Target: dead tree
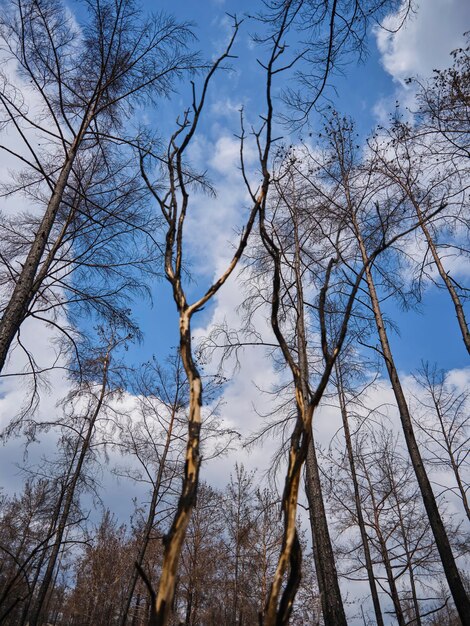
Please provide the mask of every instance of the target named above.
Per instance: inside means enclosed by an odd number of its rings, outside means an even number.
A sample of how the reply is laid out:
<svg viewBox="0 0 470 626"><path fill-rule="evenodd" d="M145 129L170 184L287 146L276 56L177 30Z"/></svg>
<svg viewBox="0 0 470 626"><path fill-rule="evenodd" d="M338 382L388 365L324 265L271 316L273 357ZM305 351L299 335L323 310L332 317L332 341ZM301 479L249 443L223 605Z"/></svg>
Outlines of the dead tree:
<svg viewBox="0 0 470 626"><path fill-rule="evenodd" d="M464 309L465 291L452 276L450 271L445 267L444 259L452 254L459 256L467 256L468 252L459 241L441 241L440 232L465 227L466 218L465 193L468 188L468 170L464 159L446 154L446 149L433 132L423 138L421 135L426 134L426 128L419 125L416 129L397 120L392 127L387 130L387 141L382 137L378 140L369 144L373 150L373 156L369 165L384 177L384 185L392 186L397 197L403 197L403 202L410 204L416 215L426 248L423 260L419 260L420 274L427 274L428 279L438 283L428 268L429 265L436 268L443 285L447 291L454 307L457 320L465 347L470 355L470 333ZM439 207L444 208L434 220L429 220L427 216ZM436 144L442 149L442 153L436 156Z"/></svg>
<svg viewBox="0 0 470 626"><path fill-rule="evenodd" d="M59 555L73 505L77 495L78 486L83 477L84 467L92 446L98 420L103 408L103 404L109 401L112 391L109 387L109 371L112 351L121 343L122 339L111 337L102 356L97 358L92 368L101 370L101 380L97 390L91 382L89 390L79 389L78 396L84 397L88 392L89 413L83 421L76 440L73 444L73 453L67 473L65 486L58 502L57 515L54 526L53 540L50 552L46 561L46 565L38 591L29 614L29 623L34 626L40 623L42 609L52 583Z"/></svg>
<svg viewBox="0 0 470 626"><path fill-rule="evenodd" d="M444 372L425 364L416 377L417 382L421 387L416 395L416 408L418 415L414 422L423 435L423 447L427 450L426 463L433 467L444 468L450 470L454 477L455 483L454 487L447 487L460 497L466 515L470 522L470 508L467 494L469 487L465 479L465 469L468 465L470 437L468 431L468 427L470 420L468 413L469 394L465 391L460 392L445 379Z"/></svg>
<svg viewBox="0 0 470 626"><path fill-rule="evenodd" d="M171 90L172 81L191 65L191 57L186 54L185 45L190 35L188 28L164 17L142 21L132 0L87 2L88 18L82 25L83 36L79 37L73 21L60 0L16 0L1 14L0 29L3 52L28 86L23 93L12 78L3 71L0 104L4 121L15 133L21 145L19 149L4 143L0 147L24 168L17 191L32 195L36 211L40 210L40 217L19 258L2 258L9 284L0 322L0 371L4 365L11 345L22 323L29 313L32 301L41 291L45 277L49 275L81 208L77 203L88 191L77 178L74 185L72 175L78 163L89 164L91 155L107 145L106 151L118 141L123 121L132 114L133 106L139 102L151 102ZM26 101L31 97L37 98L39 111L30 110ZM106 226L106 216L101 215L101 227ZM38 146L38 137L48 148Z"/></svg>
<svg viewBox="0 0 470 626"><path fill-rule="evenodd" d="M356 462L350 427L347 398L344 379L343 367L347 368L347 363L343 366L343 359L340 357L336 363L335 370L339 404L342 420L347 454L354 494L354 501L357 520L357 524L359 528L366 569L374 610L377 626L383 626L384 622L375 578L366 525L362 508L362 501L359 482L357 477Z"/></svg>
<svg viewBox="0 0 470 626"><path fill-rule="evenodd" d="M165 540L164 555L161 576L156 597L154 623L162 626L168 623L175 589L178 563L186 531L196 499L200 465L200 437L202 418L202 380L192 351L191 322L194 314L202 308L219 290L231 275L243 253L260 207L265 200L269 182L269 173L266 167L263 171L262 183L258 194L252 196L253 203L241 237L231 261L224 272L207 290L200 298L191 303L187 301L183 280L184 271L183 267L184 257L183 253L185 222L190 206L190 190L193 183L200 182L201 178L189 173L184 161L185 153L196 131L203 110L210 81L223 62L232 57L231 52L239 26L235 21L234 33L225 51L213 65L206 77L199 98L194 85L192 108L185 113L170 141L166 156L162 157L165 171L166 188L163 192L153 186L145 169L145 162L149 154L143 148L140 155L142 174L160 209L166 223L165 264L165 275L171 285L174 299L179 316L180 354L188 381L189 389L188 433L182 490L178 503L177 511ZM266 132L265 149L267 162L272 139L269 128ZM271 121L272 113L271 109L267 117Z"/></svg>
<svg viewBox="0 0 470 626"><path fill-rule="evenodd" d="M396 227L397 219L401 222L407 222L401 207L401 211L387 214L381 213L380 200L376 203L378 230L370 232L370 221L366 220L361 224L362 215L351 186L350 166L355 160L350 125L334 121L330 129L330 141L336 158L340 184L343 188L350 228L356 240L365 269L364 276L367 287L370 304L380 342L380 350L385 363L398 408L405 439L420 490L449 586L463 625L470 624L470 602L463 584L424 464L414 431L413 423L405 395L392 354L386 325L382 313L379 295L376 288L373 272L374 262L369 252L369 246L374 246L377 236L385 239L392 228ZM382 198L385 210L387 205ZM433 217L432 212L427 217Z"/></svg>

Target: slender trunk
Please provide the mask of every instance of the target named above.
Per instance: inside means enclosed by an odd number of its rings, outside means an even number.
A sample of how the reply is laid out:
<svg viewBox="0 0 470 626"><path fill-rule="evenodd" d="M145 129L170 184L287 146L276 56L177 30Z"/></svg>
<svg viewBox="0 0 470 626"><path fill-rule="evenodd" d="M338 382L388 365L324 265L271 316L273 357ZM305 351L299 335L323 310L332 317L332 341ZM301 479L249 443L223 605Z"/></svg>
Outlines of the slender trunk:
<svg viewBox="0 0 470 626"><path fill-rule="evenodd" d="M415 615L415 619L411 622L417 626L422 626L421 616L420 613L419 602L416 589L416 585L413 568L411 562L409 567L410 585L412 594L412 598Z"/></svg>
<svg viewBox="0 0 470 626"><path fill-rule="evenodd" d="M398 519L403 540L403 546L406 557L406 568L409 574L411 592L413 605L415 616L411 623L421 626L421 620L418 596L417 596L415 579L413 569L413 551L409 544L407 530L405 526L405 522L403 518L401 502L397 492L397 487L393 473L390 470L389 477L393 495L397 509Z"/></svg>
<svg viewBox="0 0 470 626"><path fill-rule="evenodd" d="M447 581L463 626L470 626L470 600L466 593L449 541L422 459L415 436L411 417L392 354L381 311L379 299L376 291L366 249L355 218L353 218L356 234L359 244L363 261L366 266L365 274L374 315L383 355L398 408L403 429L404 436L429 520L440 556Z"/></svg>
<svg viewBox="0 0 470 626"><path fill-rule="evenodd" d="M174 423L177 411L176 405L173 405L172 411L166 437L164 449L162 454L153 492L143 536L136 560L137 565L133 570L125 604L121 626L125 626L131 603L139 575L138 568L142 566L148 546L150 541L156 514L156 509L160 492L166 460L170 446Z"/></svg>
<svg viewBox="0 0 470 626"><path fill-rule="evenodd" d="M338 394L347 452L354 491L354 496L358 527L359 527L364 554L368 579L373 603L377 626L384 626L384 624L373 567L372 559L370 554L369 541L364 520L359 485L357 477L355 461L349 425L349 418L348 416L340 366L337 361L336 369L338 384Z"/></svg>
<svg viewBox="0 0 470 626"><path fill-rule="evenodd" d="M444 441L447 452L456 481L457 485L467 517L470 522L470 510L468 502L466 490L461 478L459 466L455 458L451 440L450 441L449 434L445 426L441 408L433 393L433 401Z"/></svg>
<svg viewBox="0 0 470 626"><path fill-rule="evenodd" d="M10 346L21 325L28 313L28 308L40 285L36 280L38 276L38 270L60 207L65 189L84 134L88 127L92 118L92 112L90 111L83 122L79 133L75 138L66 156L60 173L55 185L50 199L33 242L17 279L16 284L0 321L0 373L4 367Z"/></svg>
<svg viewBox="0 0 470 626"><path fill-rule="evenodd" d="M383 535L380 520L379 511L376 500L373 486L368 469L364 461L362 467L368 484L371 501L373 509L374 523L374 528L378 541L381 558L385 568L388 583L396 617L399 626L406 626L398 591L395 580L387 546L386 541Z"/></svg>
<svg viewBox="0 0 470 626"><path fill-rule="evenodd" d="M164 551L161 575L155 601L155 613L151 620L155 626L165 626L170 616L175 591L177 568L188 524L196 502L200 461L200 454L199 450L200 440L202 396L202 384L200 375L192 357L191 340L190 314L186 308L180 310L180 351L184 368L189 382L189 397L188 436L182 490L179 498L177 510L168 534L164 541Z"/></svg>
<svg viewBox="0 0 470 626"><path fill-rule="evenodd" d="M308 502L315 564L324 622L325 626L347 626L346 618L342 601L332 545L329 533L321 486L319 468L313 439L310 439L307 452L305 485Z"/></svg>
<svg viewBox="0 0 470 626"><path fill-rule="evenodd" d="M440 257L438 253L436 245L423 217L421 209L419 204L408 190L419 221L420 226L425 237L437 269L448 291L454 306L463 341L469 354L470 354L470 333L468 325L461 300L448 273L446 272Z"/></svg>
<svg viewBox="0 0 470 626"><path fill-rule="evenodd" d="M89 421L76 466L71 479L70 484L67 489L62 512L56 533L56 536L46 569L33 610L29 618L29 626L37 626L40 622L40 614L52 580L57 560L73 502L76 488L80 478L85 459L89 450L96 422L102 406L106 393L110 357L109 350L104 359L103 368L103 376L100 393L97 404Z"/></svg>

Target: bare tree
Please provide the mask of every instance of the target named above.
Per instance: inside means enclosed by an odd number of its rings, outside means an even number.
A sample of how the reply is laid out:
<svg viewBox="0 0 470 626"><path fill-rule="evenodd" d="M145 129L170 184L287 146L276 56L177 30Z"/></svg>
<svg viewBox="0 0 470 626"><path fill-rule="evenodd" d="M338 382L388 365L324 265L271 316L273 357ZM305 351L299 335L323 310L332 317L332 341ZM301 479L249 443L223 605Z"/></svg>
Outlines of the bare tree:
<svg viewBox="0 0 470 626"><path fill-rule="evenodd" d="M389 341L387 329L382 313L379 295L375 284L372 259L369 253L370 246L374 246L378 232L383 239L394 225L394 221L399 217L402 222L406 221L401 205L395 206L395 212L386 214L381 213L380 203L376 205L379 231L371 231L370 221L363 218L356 202L357 194L354 194L351 185L350 166L354 161L354 141L351 135L351 129L348 124L344 125L334 123L330 132L330 138L339 169L339 180L344 189L346 204L352 231L357 242L365 269L364 276L367 286L370 302L380 342L380 348L387 370L398 408L405 439L427 513L439 552L450 589L463 624L469 624L470 601L465 590L436 501L422 458L416 438L409 408L393 357ZM387 208L385 201L382 207Z"/></svg>
<svg viewBox="0 0 470 626"><path fill-rule="evenodd" d="M423 445L428 453L426 461L431 467L444 468L450 470L456 483L454 487L442 487L458 494L461 501L467 517L470 521L470 511L467 493L469 488L465 476L469 461L469 451L470 435L468 431L470 419L468 412L468 402L469 396L466 391L460 392L447 381L444 372L432 367L426 363L416 377L424 393L424 397L418 392L416 396L416 409L418 414L415 418L414 422L423 435Z"/></svg>
<svg viewBox="0 0 470 626"><path fill-rule="evenodd" d="M356 316L354 305L366 271L380 255L417 227L417 223L407 222L385 236L375 236L373 256L362 260L351 245L351 237L344 220L337 170L327 182L327 168L336 166L336 160L326 153L321 162L306 149L281 151L281 165L275 178L278 197L269 202L269 210L261 210L261 238L271 264L267 266L272 277L272 290L269 296L271 300L271 324L285 361L293 375L297 416L290 446L288 476L283 497L286 522L286 536L270 598L271 608L276 605L282 579L295 545L295 512L301 467L306 461L306 491L309 502L316 567L325 620L338 624L344 617L321 491L320 470L311 433L313 415L323 396L346 337L351 316ZM373 208L374 181L368 179L360 192L362 211ZM287 584L284 608L288 612L289 600L295 595L293 582ZM290 575L294 578L300 567L291 564ZM312 340L313 328L318 341ZM307 297L307 288L315 297Z"/></svg>
<svg viewBox="0 0 470 626"><path fill-rule="evenodd" d="M141 469L130 471L130 478L151 483L151 497L144 526L139 536L139 545L128 587L127 596L122 618L122 625L127 623L132 600L140 572L144 567L144 560L149 544L156 538L160 539L160 534L155 535L155 526L157 522L157 507L161 506L163 499L169 490L173 491L172 483L181 470L181 457L184 453L179 441L183 436L183 431L186 420L185 415L180 413L186 408L188 391L187 382L180 360L177 356L170 365L171 369L167 371L156 363L149 363L142 371L138 378L136 388L139 392L141 420L136 421L136 415L132 414L123 426L119 445L123 453L128 454L137 459Z"/></svg>
<svg viewBox="0 0 470 626"><path fill-rule="evenodd" d="M58 500L57 515L54 526L54 539L46 563L46 567L32 608L29 614L29 623L35 626L39 623L42 609L46 596L51 585L64 535L80 481L83 477L84 465L92 447L98 419L102 411L104 404L108 403L115 390L109 387L109 371L112 351L121 343L122 339L111 336L101 355L95 358L92 369L101 374L101 380L98 384L91 380L87 390L83 386L76 393L72 392L69 402L75 403L79 400L85 399L88 404L85 418L79 428L76 439L72 444L73 450L64 486ZM70 428L73 429L77 416L73 416Z"/></svg>
<svg viewBox="0 0 470 626"><path fill-rule="evenodd" d="M446 154L445 148L433 132L428 136L426 128L419 126L415 128L398 120L387 131L383 131L376 141L368 143L374 153L369 166L384 176L384 185L392 185L391 193L403 198L403 203L409 203L416 214L424 240L425 248L423 259L419 261L419 284L423 274L427 274L427 279L437 283L429 269L429 265L436 268L440 278L452 301L462 337L466 349L470 354L470 334L463 306L466 300L466 289L460 285L446 266L452 257L463 258L467 257L469 252L464 243L468 218L465 198L468 187L468 167L460 154ZM440 207L446 211L440 211L434 220L429 220L426 216L436 211ZM441 151L436 157L436 140Z"/></svg>
<svg viewBox="0 0 470 626"><path fill-rule="evenodd" d="M167 519L173 517L177 495L176 479L181 475L185 453L184 445L189 395L189 387L180 356L176 355L168 358L164 365L160 365L155 359L145 364L136 375L133 387L138 399L137 406L122 418L118 444L121 451L131 462L131 467L115 470L119 474L150 487L150 500L143 526L138 535L134 569L130 577L126 603L122 618L122 626L130 620L130 608L140 572L145 571L146 554L150 544L161 539L161 531ZM222 427L218 412L219 407L220 379L206 376L204 380L207 409L204 413L201 441L202 456L206 462L224 453L233 439L233 432Z"/></svg>
<svg viewBox="0 0 470 626"><path fill-rule="evenodd" d="M344 365L342 356L337 361L335 366L336 382L338 393L338 398L341 414L348 461L354 493L354 503L357 522L361 538L362 547L364 554L365 564L374 610L377 626L383 626L384 623L376 581L374 573L373 562L370 549L370 543L364 518L361 492L356 469L356 462L353 443L351 434L347 395L343 369Z"/></svg>
<svg viewBox="0 0 470 626"><path fill-rule="evenodd" d="M3 57L28 86L23 93L3 70L0 99L3 122L13 129L20 147L2 144L2 149L15 157L26 169L18 191L36 190L33 196L41 213L32 239L29 234L18 258L2 258L10 283L0 324L0 370L4 366L8 351L35 298L41 291L44 279L53 271L57 253L61 252L87 193L87 185L82 184L81 173L95 153L100 153L106 143L112 144L120 135L122 122L131 115L135 105L169 93L173 79L191 66L193 59L184 52L190 33L187 26L162 16L143 21L133 0L87 2L88 17L79 33L61 0L17 0L1 13L0 30ZM30 92L38 101L38 112L28 107L27 102ZM106 206L101 219L101 229L106 225ZM37 140L46 142L45 150Z"/></svg>
<svg viewBox="0 0 470 626"><path fill-rule="evenodd" d="M206 77L199 98L194 85L192 109L186 111L170 141L167 153L162 159L166 173L165 185L153 186L145 170L145 161L149 154L144 148L141 152L141 167L143 176L159 207L167 225L165 251L165 274L172 287L173 295L179 316L180 352L189 386L188 434L182 492L179 499L178 508L165 542L164 560L155 605L155 612L151 619L152 623L165 625L169 617L176 581L177 567L187 527L196 498L201 457L199 449L202 418L202 380L193 355L191 332L191 322L193 315L213 297L225 283L235 268L245 248L258 211L265 199L269 183L269 173L267 165L271 143L271 129L272 107L268 112L261 188L257 195L251 194L253 203L241 237L231 261L224 272L207 290L200 298L188 304L183 281L183 253L185 221L190 208L189 193L192 184L201 182L202 178L188 172L184 162L185 153L196 131L203 110L210 81L223 62L232 56L231 51L240 24L235 20L234 33L225 51L215 62ZM280 52L276 46L271 59L272 64ZM270 98L270 78L268 78L268 98ZM271 66L267 76L272 77Z"/></svg>
<svg viewBox="0 0 470 626"><path fill-rule="evenodd" d="M14 496L10 498L2 497L2 507L0 521L0 550L2 554L0 570L0 620L4 623L21 623L22 604L30 597L35 576L35 570L41 563L51 535L47 531L49 527L48 520L53 506L54 484L44 479L36 479L30 478L25 483L24 492L19 496Z"/></svg>

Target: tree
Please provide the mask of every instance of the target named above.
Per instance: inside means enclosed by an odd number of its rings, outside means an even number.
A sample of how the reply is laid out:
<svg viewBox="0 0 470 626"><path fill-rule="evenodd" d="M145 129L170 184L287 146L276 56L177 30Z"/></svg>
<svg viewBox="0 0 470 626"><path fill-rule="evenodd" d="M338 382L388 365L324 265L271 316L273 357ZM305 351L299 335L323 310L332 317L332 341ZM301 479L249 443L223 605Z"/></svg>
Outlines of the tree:
<svg viewBox="0 0 470 626"><path fill-rule="evenodd" d="M49 554L46 560L46 567L35 599L29 614L29 625L34 626L40 623L41 612L48 592L52 582L64 536L80 482L83 478L85 464L91 453L97 426L97 422L101 415L103 409L110 400L115 391L110 385L109 374L112 353L122 341L122 339L111 336L101 354L95 358L91 364L91 372L101 374L101 380L98 384L91 380L85 389L84 385L76 392L71 394L68 400L72 406L84 401L88 404L86 408L85 416L77 430L74 422L78 421L75 412L72 407L71 425L68 427L75 431L76 436L72 442L67 442L72 448L70 460L57 503L55 517L52 530L54 538Z"/></svg>
<svg viewBox="0 0 470 626"><path fill-rule="evenodd" d="M137 549L135 559L135 566L130 577L126 604L122 619L122 626L128 621L130 609L139 574L145 571L146 554L150 545L161 539L161 531L169 517L173 517L177 493L176 480L181 474L185 450L184 443L189 395L189 386L179 354L169 357L164 365L160 365L155 359L145 364L136 374L133 387L138 399L136 407L122 417L118 445L122 453L130 462L130 468L119 469L115 472L137 482L144 483L150 487L150 500L142 527L136 537ZM201 438L201 451L206 462L224 453L232 440L233 433L222 426L218 413L219 406L220 380L216 377L204 376L205 395L208 408L204 413ZM153 576L147 576L151 583Z"/></svg>
<svg viewBox="0 0 470 626"><path fill-rule="evenodd" d="M470 438L468 432L468 426L470 419L468 412L468 392L460 392L447 381L444 372L432 367L428 364L424 364L416 379L424 396L419 393L415 395L418 414L415 418L414 423L424 436L423 446L429 455L426 461L431 467L448 469L453 475L455 487L447 487L460 498L467 517L470 521L470 511L467 494L469 488L465 478L465 470L468 465L468 451Z"/></svg>
<svg viewBox="0 0 470 626"><path fill-rule="evenodd" d="M140 153L142 175L155 199L167 224L164 256L165 275L172 288L173 298L178 312L180 340L179 349L189 386L188 436L182 489L177 511L165 542L164 560L156 598L154 623L163 625L167 623L175 590L177 567L187 527L196 499L200 465L200 442L202 394L202 380L192 352L191 322L193 315L211 300L231 275L242 255L261 205L265 200L269 184L268 162L272 139L271 133L272 113L270 82L272 75L272 66L280 53L278 39L274 44L268 68L267 90L268 110L265 134L265 146L263 154L262 182L258 194L250 193L252 204L245 226L231 261L225 270L203 295L189 304L183 282L183 263L184 227L190 204L189 191L193 185L204 183L204 179L186 168L184 160L186 151L197 129L204 106L210 81L223 62L232 56L231 51L240 24L235 19L233 36L224 52L215 62L204 80L200 96L196 97L196 90L194 86L192 109L186 111L169 143L167 153L161 160L165 170L164 184L157 185L152 183L145 169L145 162L150 153L143 146ZM242 157L244 138L242 134Z"/></svg>
<svg viewBox="0 0 470 626"><path fill-rule="evenodd" d="M361 220L362 216L354 201L354 197L350 183L350 166L354 161L354 152L350 149L354 144L351 137L350 129L347 125L344 129L340 126L333 126L330 137L341 175L341 183L344 187L347 211L349 212L350 228L356 239L365 269L364 276L367 286L371 308L373 313L382 354L398 408L405 439L426 510L440 555L450 589L463 624L469 623L470 601L465 590L436 501L421 455L415 435L411 416L406 398L391 351L387 330L381 309L379 296L376 288L368 246L375 244L374 238L377 234L370 230L370 225L366 220L363 227ZM397 218L397 213L385 215L380 213L380 206L377 204L377 213L382 236L384 239L393 225L393 220ZM400 220L405 220L400 206Z"/></svg>
<svg viewBox="0 0 470 626"><path fill-rule="evenodd" d="M277 589L273 586L270 602L276 605L275 598L295 540L295 512L301 467L306 462L306 491L309 502L316 567L325 620L332 624L342 623L344 615L321 491L320 473L311 431L313 414L318 407L332 375L336 361L346 338L351 317L356 317L355 301L368 268L385 252L416 227L413 223L374 239L374 253L366 259L359 257L353 248L341 206L339 176L335 169L338 161L327 152L323 155L325 160L319 162L306 148L298 151L288 150L281 152L279 171L276 176L278 196L269 205L270 214L262 208L260 215L262 243L271 260L268 267L272 277L271 306L271 324L285 361L292 373L297 411L296 423L291 440L289 466L284 496L287 532L276 578ZM373 206L374 182L369 180L366 190L361 190L364 208ZM307 297L307 276L309 283L308 290L314 297ZM291 566L291 577L299 569ZM334 170L328 181L329 167ZM288 595L294 590L287 584Z"/></svg>
<svg viewBox="0 0 470 626"><path fill-rule="evenodd" d="M120 618L125 600L128 567L132 557L130 551L133 546L129 539L125 525L120 526L109 510L105 510L97 527L89 530L83 553L75 558L75 577L74 586L64 610L68 624L90 624L94 623L111 624L116 624Z"/></svg>
<svg viewBox="0 0 470 626"><path fill-rule="evenodd" d="M373 562L371 555L370 543L364 518L362 498L356 468L356 461L351 433L346 390L344 379L345 357L340 357L337 361L335 366L336 382L338 393L338 399L340 408L349 467L354 494L354 505L356 517L356 522L359 529L364 556L367 575L372 599L377 626L383 626L384 622L374 573Z"/></svg>
<svg viewBox="0 0 470 626"><path fill-rule="evenodd" d="M4 71L2 77L3 86L0 97L4 124L14 129L21 147L2 145L2 149L15 157L26 168L17 191L32 195L36 211L41 211L32 239L28 234L18 253L4 255L2 261L9 286L0 323L0 371L4 365L10 347L35 298L42 296L44 281L49 277L46 292L68 277L70 262L62 265L58 277L56 264L65 247L74 249L72 259L86 257L87 229L96 230L94 220L99 219L98 232L117 219L119 200L108 216L108 207L95 196L93 187L104 179L110 179L109 188L115 191L120 184L121 168L106 156L122 135L122 123L132 115L134 106L145 101L154 103L158 97L169 93L173 80L192 66L193 58L184 49L191 34L187 26L161 16L143 21L133 0L87 2L88 18L82 25L81 36L61 0L17 0L1 13L0 32L4 57L13 62L20 80L28 83L23 93ZM26 102L29 97L37 98L39 111L30 110ZM86 207L84 224L76 230L76 220L80 221L84 203ZM85 168L95 175L89 181L82 175ZM60 305L60 297L56 292L54 306ZM38 138L47 144L47 150L37 143ZM46 310L51 306L49 294L46 299ZM121 231L126 223L125 219L120 225ZM4 229L10 230L8 220Z"/></svg>
<svg viewBox="0 0 470 626"><path fill-rule="evenodd" d="M436 282L432 275L432 267L436 268L440 278L452 301L462 337L466 349L470 354L470 334L463 305L466 298L465 291L452 276L450 270L445 267L451 254L458 256L468 256L468 249L459 234L466 221L465 193L467 188L466 163L459 154L446 155L441 140L432 133L428 136L422 137L427 131L426 126L415 129L397 119L390 129L386 130L387 141L381 136L369 144L374 152L369 165L384 177L384 185L393 187L390 192L398 198L403 197L402 203L409 203L415 212L424 240L425 252L419 264L418 284L421 288L423 274L429 280ZM440 154L436 156L434 141L440 145ZM431 221L425 216L436 212L436 217ZM443 240L443 235L453 239Z"/></svg>
<svg viewBox="0 0 470 626"><path fill-rule="evenodd" d="M185 417L182 413L186 409L188 390L187 381L179 357L175 357L169 364L169 371L155 362L149 362L143 369L138 377L136 388L139 395L141 420L137 421L134 414L128 416L127 423L123 424L119 444L122 452L130 455L138 460L141 469L131 471L131 477L135 480L149 482L151 486L151 497L144 526L138 536L138 547L135 559L135 566L130 577L122 622L123 626L127 623L132 600L140 572L144 567L144 561L149 544L155 540L155 527L158 521L157 508L161 506L164 498L169 491L174 492L173 483L181 468L180 457L184 454L179 441L183 436Z"/></svg>
<svg viewBox="0 0 470 626"><path fill-rule="evenodd" d="M213 624L224 623L231 617L231 604L226 587L228 556L223 537L225 528L223 509L223 495L203 482L199 485L197 502L189 524L182 553L177 598L177 603L184 618L181 622L188 626L195 626L201 623Z"/></svg>
<svg viewBox="0 0 470 626"><path fill-rule="evenodd" d="M51 536L47 531L49 527L48 521L53 505L53 485L46 480L35 480L30 478L26 482L24 491L21 495L10 498L3 497L0 522L0 550L2 554L2 563L0 569L0 620L4 623L17 624L21 621L22 603L31 595L31 584L35 575L35 569L41 562Z"/></svg>

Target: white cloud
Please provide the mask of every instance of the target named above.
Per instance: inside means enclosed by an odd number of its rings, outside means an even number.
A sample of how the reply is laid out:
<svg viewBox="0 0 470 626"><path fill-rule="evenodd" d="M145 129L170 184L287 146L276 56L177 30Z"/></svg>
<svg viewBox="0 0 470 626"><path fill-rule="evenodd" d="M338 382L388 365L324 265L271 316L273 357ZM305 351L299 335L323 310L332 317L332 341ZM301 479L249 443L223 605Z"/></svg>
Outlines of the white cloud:
<svg viewBox="0 0 470 626"><path fill-rule="evenodd" d="M383 28L376 27L375 32L376 41L381 63L384 69L397 85L390 96L379 99L372 110L379 123L387 124L389 115L394 109L397 101L401 103L403 113L409 108L414 109L415 86L405 84L406 79L412 77L426 78L431 76L434 69L444 69L452 64L450 53L465 44L464 34L470 23L470 4L464 0L424 0L414 8L400 28L408 0L403 0L398 12L388 15L382 22Z"/></svg>
<svg viewBox="0 0 470 626"><path fill-rule="evenodd" d="M451 51L464 44L464 32L470 23L470 4L464 0L434 0L421 2L414 13L411 13L404 25L395 33L380 28L376 28L376 39L382 62L385 69L394 79L400 82L409 77L417 75L424 77L429 76L434 69L443 69L451 63L449 55ZM393 30L399 23L402 10L385 18L382 25L386 29Z"/></svg>

